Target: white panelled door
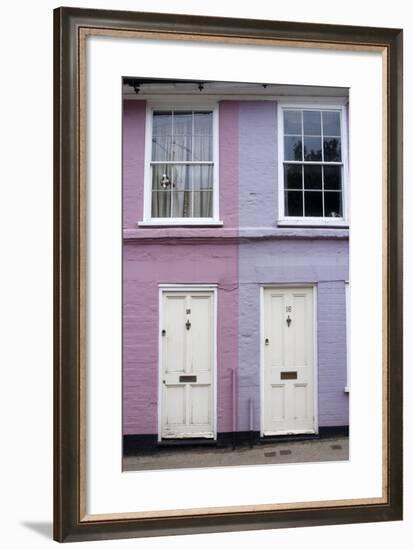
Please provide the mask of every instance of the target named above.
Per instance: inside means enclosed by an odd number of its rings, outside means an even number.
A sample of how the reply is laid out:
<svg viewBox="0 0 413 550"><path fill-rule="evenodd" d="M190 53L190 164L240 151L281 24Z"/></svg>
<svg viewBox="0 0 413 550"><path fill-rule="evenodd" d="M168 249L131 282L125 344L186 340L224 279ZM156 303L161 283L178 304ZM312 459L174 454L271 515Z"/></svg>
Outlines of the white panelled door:
<svg viewBox="0 0 413 550"><path fill-rule="evenodd" d="M274 435L308 433L315 433L314 414L314 329L313 288L264 288L264 325L263 342L264 358L263 393L264 400L263 421L263 435Z"/></svg>
<svg viewBox="0 0 413 550"><path fill-rule="evenodd" d="M215 353L215 307L214 303L215 295L213 290L190 291L162 290L161 337L161 438L192 438L197 437L214 438L214 375Z"/></svg>

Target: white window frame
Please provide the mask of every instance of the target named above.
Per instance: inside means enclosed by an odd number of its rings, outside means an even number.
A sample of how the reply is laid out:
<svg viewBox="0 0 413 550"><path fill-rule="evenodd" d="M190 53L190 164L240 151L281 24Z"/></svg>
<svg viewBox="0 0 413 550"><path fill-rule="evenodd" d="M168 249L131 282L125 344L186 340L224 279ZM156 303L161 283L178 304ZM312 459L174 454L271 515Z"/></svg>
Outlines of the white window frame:
<svg viewBox="0 0 413 550"><path fill-rule="evenodd" d="M311 102L302 101L302 100L283 102L279 102L277 107L278 157L278 226L318 226L341 227L348 227L349 223L349 181L348 158L348 125L347 127L348 102L347 98L339 101L334 97L334 102L330 102L324 98L315 99L311 97ZM340 218L300 216L302 217L285 216L284 180L284 158L284 120L283 111L290 109L329 111L328 110L340 111L341 115L341 145L343 172L342 175L342 208L343 216Z"/></svg>
<svg viewBox="0 0 413 550"><path fill-rule="evenodd" d="M201 102L198 98L187 98L167 99L155 103L147 102L146 107L145 142L144 194L143 216L143 220L138 222L138 226L222 226L223 224L219 216L219 133L218 102L212 102L209 100ZM213 217L152 217L152 190L151 167L153 112L158 110L169 110L173 111L180 110L205 111L212 111L213 116L212 132L213 136Z"/></svg>

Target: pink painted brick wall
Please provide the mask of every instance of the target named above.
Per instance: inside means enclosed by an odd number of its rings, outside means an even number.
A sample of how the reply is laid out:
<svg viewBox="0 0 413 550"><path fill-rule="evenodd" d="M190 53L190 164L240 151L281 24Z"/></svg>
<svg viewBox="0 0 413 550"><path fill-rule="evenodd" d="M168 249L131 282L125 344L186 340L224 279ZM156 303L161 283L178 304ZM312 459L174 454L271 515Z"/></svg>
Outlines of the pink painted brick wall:
<svg viewBox="0 0 413 550"><path fill-rule="evenodd" d="M232 398L231 371L238 368L238 323L237 248L236 244L213 244L206 243L195 246L191 243L170 245L160 244L143 244L131 243L124 246L124 263L123 364L123 430L125 434L157 434L158 372L158 333L159 306L158 283L198 284L218 284L217 368L218 390L218 431L232 431Z"/></svg>
<svg viewBox="0 0 413 550"><path fill-rule="evenodd" d="M232 370L238 368L238 245L233 239L220 239L220 231L228 233L228 229L236 230L238 226L238 180L239 176L238 139L238 102L224 101L219 106L219 137L220 216L225 228L215 230L210 239L205 228L186 230L182 239L182 229L174 228L168 230L169 239L164 236L160 239L159 229L136 228L136 222L143 218L143 183L145 104L139 101L127 101L125 106L124 129L124 218L125 238L123 250L123 434L157 434L158 386L159 283L193 284L204 283L218 284L217 399L217 424L219 432L233 431L232 392ZM132 228L152 239L127 238ZM203 236L202 242L195 237Z"/></svg>
<svg viewBox="0 0 413 550"><path fill-rule="evenodd" d="M123 180L123 228L135 228L137 221L142 219L143 213L144 173L144 157L146 109L146 102L138 100L124 100L123 105L123 172L122 176Z"/></svg>
<svg viewBox="0 0 413 550"><path fill-rule="evenodd" d="M238 204L239 190L239 101L221 101L219 107L219 168L220 190L220 216L226 228L238 228L239 224L239 208Z"/></svg>

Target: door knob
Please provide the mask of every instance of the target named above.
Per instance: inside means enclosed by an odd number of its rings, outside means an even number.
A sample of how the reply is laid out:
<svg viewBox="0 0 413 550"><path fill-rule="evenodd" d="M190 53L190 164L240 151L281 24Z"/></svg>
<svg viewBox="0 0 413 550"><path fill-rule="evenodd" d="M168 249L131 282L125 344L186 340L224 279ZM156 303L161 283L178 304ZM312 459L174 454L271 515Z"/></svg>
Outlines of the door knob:
<svg viewBox="0 0 413 550"><path fill-rule="evenodd" d="M191 327L191 321L190 323L189 319L187 320L185 325L187 330L189 330Z"/></svg>
<svg viewBox="0 0 413 550"><path fill-rule="evenodd" d="M288 314L288 316L286 320L287 326L289 327L292 321L292 320Z"/></svg>

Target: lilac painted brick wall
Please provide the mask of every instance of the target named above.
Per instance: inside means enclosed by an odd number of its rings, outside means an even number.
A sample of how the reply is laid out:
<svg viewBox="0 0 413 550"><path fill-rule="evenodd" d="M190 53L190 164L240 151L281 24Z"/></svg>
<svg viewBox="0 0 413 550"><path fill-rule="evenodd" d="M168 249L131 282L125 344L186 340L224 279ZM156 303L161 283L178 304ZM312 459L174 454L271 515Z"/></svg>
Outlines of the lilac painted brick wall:
<svg viewBox="0 0 413 550"><path fill-rule="evenodd" d="M260 314L259 310L260 284L316 283L318 287L318 316L321 322L318 326L319 388L319 426L333 426L348 425L348 395L344 393L346 368L345 323L345 294L344 283L348 275L348 240L296 239L285 240L255 241L241 243L239 250L239 302L240 314L239 329L240 333L239 344L239 430L249 430L249 399L253 401L254 419L254 430L260 430L260 399L259 368L260 356L259 333ZM327 422L332 408L334 413Z"/></svg>
<svg viewBox="0 0 413 550"><path fill-rule="evenodd" d="M274 227L278 208L277 180L276 114L277 110L275 101L241 101L239 109L239 150L240 166L239 195L240 199L239 208L240 227Z"/></svg>
<svg viewBox="0 0 413 550"><path fill-rule="evenodd" d="M318 333L318 383L319 405L319 422L320 426L348 425L348 396L343 390L347 384L346 375L346 362L347 358L346 339L346 318L344 314L346 307L345 286L344 281L323 281L318 284L318 309L317 313Z"/></svg>
<svg viewBox="0 0 413 550"><path fill-rule="evenodd" d="M346 384L345 296L344 281L348 279L348 239L315 239L317 229L288 229L289 238L279 238L287 233L287 229L276 229L278 210L276 137L277 133L276 103L272 101L246 101L240 103L240 144L240 167L240 232L245 237L251 236L250 240L243 240L239 247L239 301L240 315L239 358L239 430L250 430L249 403L253 403L253 430L260 430L260 379L259 312L260 284L316 283L318 287L318 312L321 322L318 327L319 382L319 426L348 425L348 395L343 391ZM268 240L257 239L257 228L263 228ZM303 234L310 238L303 239Z"/></svg>

